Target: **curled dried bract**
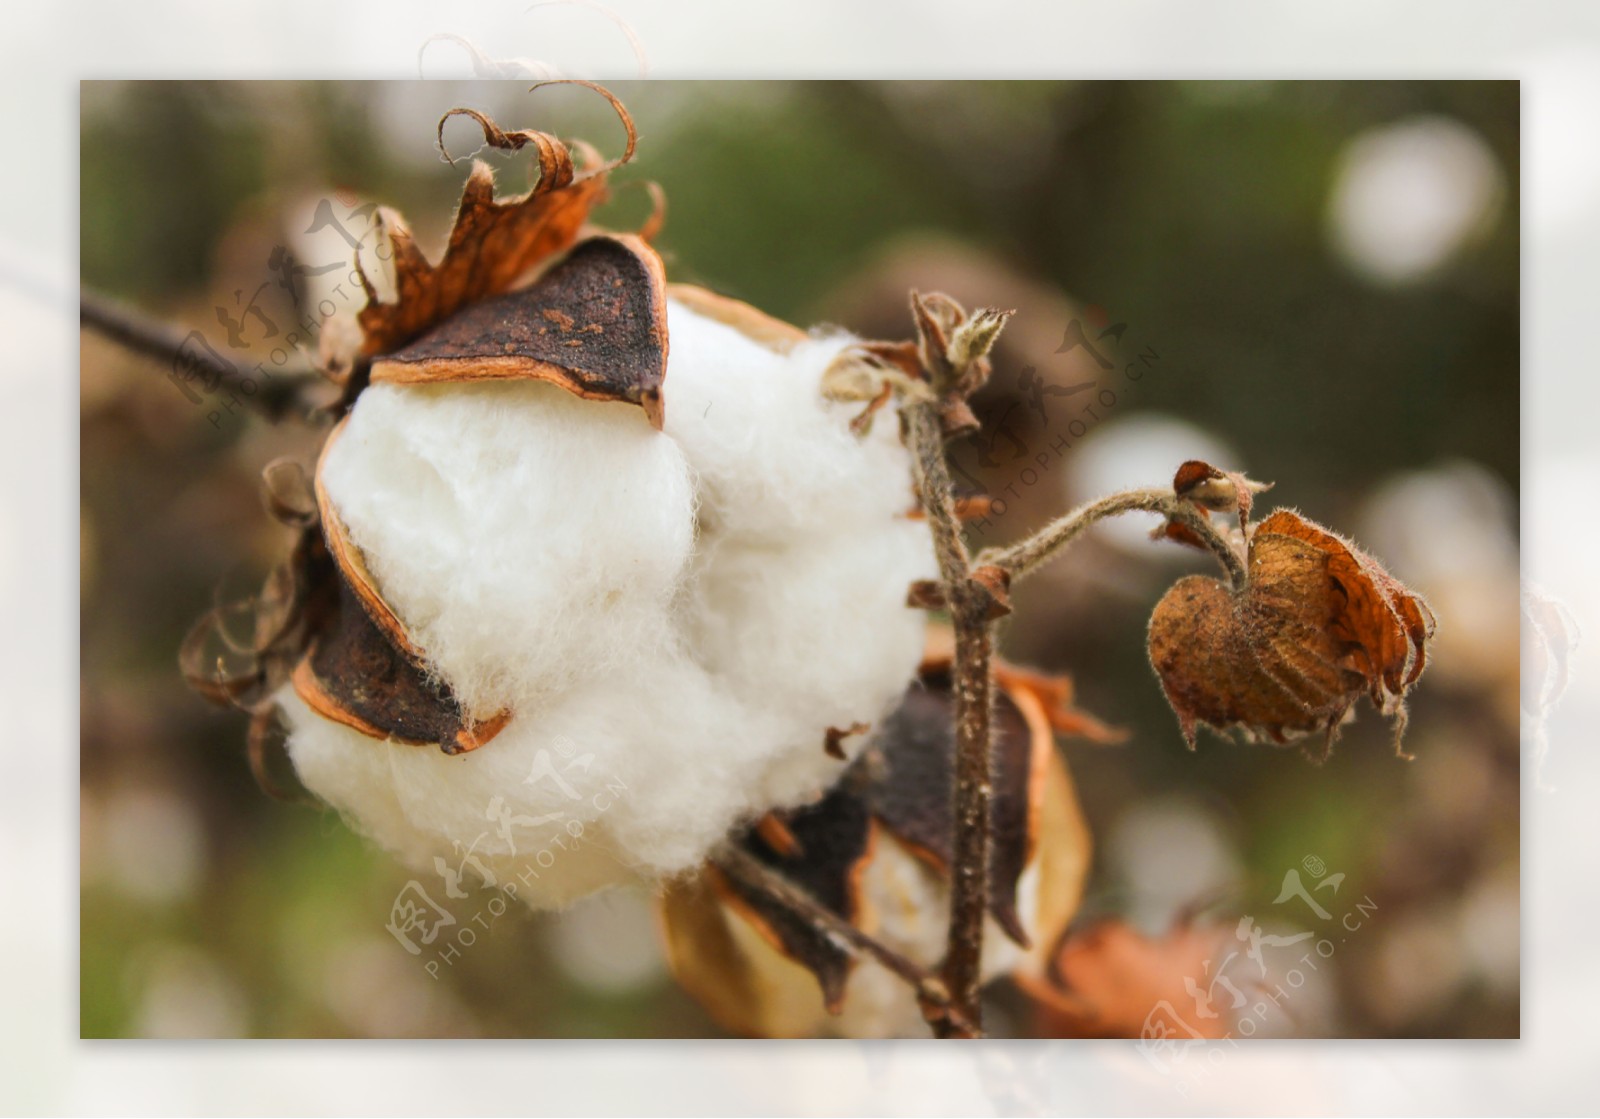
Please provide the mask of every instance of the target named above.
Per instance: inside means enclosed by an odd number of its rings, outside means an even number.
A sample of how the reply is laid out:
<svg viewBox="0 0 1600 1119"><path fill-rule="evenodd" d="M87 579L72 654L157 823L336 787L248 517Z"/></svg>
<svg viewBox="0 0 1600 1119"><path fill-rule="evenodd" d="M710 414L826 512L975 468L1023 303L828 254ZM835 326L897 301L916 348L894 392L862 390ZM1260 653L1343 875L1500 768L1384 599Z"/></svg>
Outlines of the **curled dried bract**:
<svg viewBox="0 0 1600 1119"><path fill-rule="evenodd" d="M494 197L494 174L487 163L474 161L444 255L437 265L430 264L417 247L407 224L387 207L379 211L380 234L387 237L393 256L395 300L379 301L371 284L362 276L369 302L358 317L363 334L362 353L373 357L394 351L467 304L510 289L533 267L572 245L592 209L605 198L606 174L614 164L603 164L587 145L570 145L549 134L528 130L506 132L480 112L455 109L440 121L461 114L479 122L487 144L503 150L535 149L537 177L528 194L501 201ZM577 83L596 90L610 102L627 130L628 145L619 163L631 159L636 133L630 117L615 96L591 83Z"/></svg>
<svg viewBox="0 0 1600 1119"><path fill-rule="evenodd" d="M1423 671L1435 621L1426 604L1353 544L1289 510L1278 510L1249 533L1247 586L1235 590L1212 578L1191 575L1177 582L1156 606L1149 627L1149 654L1191 750L1198 723L1222 730L1239 729L1249 738L1284 743L1321 733L1321 748L1307 751L1319 760L1327 756L1341 723L1363 693L1394 722L1397 753L1405 723L1405 697Z"/></svg>

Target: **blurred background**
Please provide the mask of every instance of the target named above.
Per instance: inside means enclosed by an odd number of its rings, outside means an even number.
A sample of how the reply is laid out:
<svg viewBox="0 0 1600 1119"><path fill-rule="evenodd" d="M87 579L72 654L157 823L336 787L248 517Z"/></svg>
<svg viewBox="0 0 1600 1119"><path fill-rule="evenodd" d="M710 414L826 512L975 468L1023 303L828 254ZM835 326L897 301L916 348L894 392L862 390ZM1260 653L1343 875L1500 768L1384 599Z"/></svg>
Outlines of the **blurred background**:
<svg viewBox="0 0 1600 1119"><path fill-rule="evenodd" d="M1189 755L1142 652L1146 618L1167 584L1204 564L1131 522L1106 528L1018 591L1006 656L1076 678L1080 704L1131 732L1121 747L1063 743L1098 845L1083 923L1120 919L1155 943L1190 913L1231 933L1240 916L1283 940L1322 929L1303 904L1279 903L1286 875L1342 875L1335 915L1367 899L1361 923L1264 1018L1261 1033L1321 1036L1516 1036L1519 1022L1518 332L1518 88L1516 83L668 83L614 84L638 122L641 148L600 220L629 228L649 209L633 180L659 181L670 204L660 246L673 278L703 283L799 323L836 322L874 337L905 337L908 287L1019 309L978 408L987 430L955 458L968 483L1002 499L972 534L980 545L1017 538L1075 502L1126 485L1161 483L1184 458L1201 457L1277 483L1262 505L1288 504L1354 538L1430 601L1440 622L1434 660L1412 704L1408 763L1393 758L1386 724L1365 707L1328 763L1206 736ZM311 459L320 431L263 423L84 333L81 382L81 1034L90 1036L710 1036L718 1029L665 975L648 897L610 893L557 917L508 912L436 980L385 931L391 901L410 875L317 808L269 799L244 763L244 715L211 709L181 683L175 657L185 630L216 598L246 594L288 544L259 501L260 467L281 453ZM285 274L347 261L369 200L397 207L436 253L467 169L444 164L434 143L438 116L459 104L619 151L618 125L591 94L512 83L84 83L81 140L82 283L203 334L241 368L292 361L286 342L343 272ZM997 991L995 1024L1003 1034L1051 1031L1016 992ZM1278 983L1314 939L1234 976ZM525 188L524 159L493 157L506 193ZM453 153L472 149L472 126L456 121L444 133Z"/></svg>

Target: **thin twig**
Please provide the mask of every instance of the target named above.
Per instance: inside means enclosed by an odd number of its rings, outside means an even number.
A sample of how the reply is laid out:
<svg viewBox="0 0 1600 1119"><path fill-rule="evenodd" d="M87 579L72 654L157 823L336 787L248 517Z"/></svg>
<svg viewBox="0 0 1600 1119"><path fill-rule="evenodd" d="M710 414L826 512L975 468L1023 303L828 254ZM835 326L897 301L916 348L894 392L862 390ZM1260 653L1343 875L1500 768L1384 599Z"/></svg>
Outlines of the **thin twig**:
<svg viewBox="0 0 1600 1119"><path fill-rule="evenodd" d="M1100 521L1129 512L1142 511L1159 513L1186 526L1214 553L1226 571L1235 589L1242 589L1247 583L1247 570L1243 558L1210 518L1205 515L1191 502L1178 497L1171 489L1150 488L1126 491L1090 502L1066 514L1027 539L1011 546L987 549L978 557L980 563L998 566L1014 580L1032 572L1077 539L1089 528Z"/></svg>
<svg viewBox="0 0 1600 1119"><path fill-rule="evenodd" d="M971 559L961 537L938 403L915 403L905 409L917 491L929 523L955 634L954 680L956 747L952 801L953 836L950 916L943 979L955 1006L977 1029L969 1034L959 1035L935 1022L936 1032L944 1036L981 1036L981 965L984 922L988 906L991 783L990 766L990 724L992 701L992 594L973 580Z"/></svg>
<svg viewBox="0 0 1600 1119"><path fill-rule="evenodd" d="M807 921L818 932L858 955L868 956L910 985L915 991L926 1016L935 1021L945 1021L962 1036L975 1036L976 1032L952 1002L947 988L936 976L823 906L802 888L736 845L724 844L712 859L716 866L738 882L781 906L795 916Z"/></svg>
<svg viewBox="0 0 1600 1119"><path fill-rule="evenodd" d="M199 347L186 345L192 335L101 294L85 289L80 295L80 323L130 351L162 362L172 374L180 366L190 373L185 383L197 376L215 384L214 392L229 394L236 402L248 405L274 421L303 408L302 390L318 378L311 368L281 371L258 380L242 373L237 366L215 354L209 346Z"/></svg>

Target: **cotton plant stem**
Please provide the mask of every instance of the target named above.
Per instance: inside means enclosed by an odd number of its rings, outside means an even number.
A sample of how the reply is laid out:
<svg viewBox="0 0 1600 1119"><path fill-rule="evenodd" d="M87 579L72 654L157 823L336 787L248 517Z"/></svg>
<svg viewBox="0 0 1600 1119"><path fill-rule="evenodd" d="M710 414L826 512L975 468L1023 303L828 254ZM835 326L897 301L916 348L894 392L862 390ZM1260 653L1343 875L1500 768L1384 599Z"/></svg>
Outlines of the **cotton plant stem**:
<svg viewBox="0 0 1600 1119"><path fill-rule="evenodd" d="M985 916L987 912L990 851L992 664L992 593L972 579L972 563L960 533L937 404L917 402L905 410L918 494L928 519L955 634L954 681L956 750L952 794L953 841L951 899L943 978L956 1008L977 1030L960 1035L936 1021L935 1028L940 1037L981 1036L981 963Z"/></svg>
<svg viewBox="0 0 1600 1119"><path fill-rule="evenodd" d="M1248 580L1244 559L1221 532L1214 521L1205 515L1191 502L1178 497L1171 489L1150 488L1125 491L1089 502L1066 514L1027 539L1013 545L985 550L978 558L980 563L997 566L1014 580L1031 573L1079 538L1085 531L1100 521L1129 512L1141 511L1159 513L1187 527L1212 551L1227 573L1234 589L1242 589Z"/></svg>
<svg viewBox="0 0 1600 1119"><path fill-rule="evenodd" d="M750 890L759 893L810 924L817 931L837 942L842 942L853 954L870 957L913 988L926 1015L934 1021L946 1023L956 1036L976 1036L976 1030L952 1002L947 988L939 978L823 906L802 888L736 845L724 844L713 858L714 865Z"/></svg>
<svg viewBox="0 0 1600 1119"><path fill-rule="evenodd" d="M157 360L170 368L184 346L188 334L178 327L165 323L101 294L85 289L80 295L80 323L134 353ZM312 370L279 374L261 384L245 384L252 379L243 376L231 363L215 361L206 351L192 349L185 354L185 361L198 370L202 369L218 378L218 391L226 391L272 420L280 419L299 407L301 388L315 378Z"/></svg>

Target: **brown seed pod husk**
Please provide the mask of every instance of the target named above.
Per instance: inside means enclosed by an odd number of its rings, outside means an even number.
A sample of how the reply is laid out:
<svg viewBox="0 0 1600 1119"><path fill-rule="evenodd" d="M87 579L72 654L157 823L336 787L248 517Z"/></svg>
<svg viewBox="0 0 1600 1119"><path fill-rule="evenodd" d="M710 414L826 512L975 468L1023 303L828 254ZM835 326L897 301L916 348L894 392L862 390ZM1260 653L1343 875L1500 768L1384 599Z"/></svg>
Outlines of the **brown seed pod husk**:
<svg viewBox="0 0 1600 1119"><path fill-rule="evenodd" d="M875 858L901 859L947 881L951 854L950 788L954 741L949 658L935 650L913 688L834 787L817 804L765 818L738 840L746 851L807 891L827 908L872 935L890 899L874 898L862 887ZM725 1027L755 1036L798 1036L815 1031L823 1008L837 1013L846 998L855 958L830 937L712 867L668 890L662 908L670 961L679 979ZM1088 868L1090 839L1069 777L1055 745L1050 713L1032 688L1002 686L996 705L992 852L990 868L990 913L1004 934L1023 946L1053 944L1077 909ZM1025 871L1035 874L1039 887L1029 928L1017 908L1018 885ZM944 912L922 914L943 929Z"/></svg>
<svg viewBox="0 0 1600 1119"><path fill-rule="evenodd" d="M697 285L681 283L669 283L666 290L667 296L695 313L732 328L749 339L777 353L787 353L808 337L805 331L794 325L769 315L745 302L713 292Z"/></svg>
<svg viewBox="0 0 1600 1119"><path fill-rule="evenodd" d="M1192 985L1209 975L1217 960L1225 958L1234 936L1230 926L1184 918L1160 936L1149 936L1122 920L1102 919L1072 931L1058 943L1043 974L1019 976L1021 987L1036 1000L1036 1034L1045 1037L1112 1038L1160 1037L1145 1031L1175 1025L1167 1009L1182 1008L1183 1040L1226 1037L1237 1020L1228 988L1217 989L1210 1017L1196 1013Z"/></svg>
<svg viewBox="0 0 1600 1119"><path fill-rule="evenodd" d="M465 712L450 689L429 667L425 652L419 648L380 592L359 549L350 538L324 485L323 472L329 455L349 421L345 419L329 433L317 466L314 485L322 537L333 571L323 581L332 584L331 605L292 677L297 695L318 713L372 737L414 745L437 745L449 755L470 751L492 739L510 719L508 710L477 721Z"/></svg>
<svg viewBox="0 0 1600 1119"><path fill-rule="evenodd" d="M663 419L662 392L666 372L668 341L664 268L659 257L647 243L634 235L605 235L586 238L530 285L472 303L407 345L372 362L372 383L425 384L532 379L552 382L584 398L639 404L659 430Z"/></svg>
<svg viewBox="0 0 1600 1119"><path fill-rule="evenodd" d="M1236 592L1211 577L1189 576L1176 583L1156 606L1149 626L1149 654L1191 750L1198 723L1223 731L1238 729L1248 737L1283 744L1317 733L1324 738L1314 757L1327 757L1338 728L1363 693L1381 712L1395 719L1397 752L1404 723L1404 698L1423 671L1434 622L1427 605L1354 545L1292 511L1278 510L1252 531L1248 551L1248 585Z"/></svg>

